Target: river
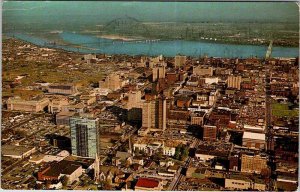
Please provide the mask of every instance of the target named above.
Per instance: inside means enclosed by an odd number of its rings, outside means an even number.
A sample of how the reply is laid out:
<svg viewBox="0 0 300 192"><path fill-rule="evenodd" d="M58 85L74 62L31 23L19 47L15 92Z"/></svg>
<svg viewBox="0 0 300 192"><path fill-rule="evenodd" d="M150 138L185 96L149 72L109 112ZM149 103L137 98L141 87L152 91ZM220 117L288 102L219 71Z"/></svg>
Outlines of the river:
<svg viewBox="0 0 300 192"><path fill-rule="evenodd" d="M172 57L179 54L196 57L206 55L210 57L225 57L229 58L233 57L244 58L255 56L262 58L264 57L268 46L250 45L242 45L218 43L217 42L199 41L173 40L165 41L160 40L150 41L143 40L139 41L127 41L99 38L92 35L82 34L70 32L63 32L58 35L58 42L65 41L64 45L56 43L55 45L50 41L45 38L37 37L33 35L29 35L24 33L11 33L5 35L13 37L41 46L56 48L83 53L93 53L116 54L139 55L157 56L161 54L165 56ZM296 57L299 55L298 48L282 47L277 47L273 47L272 57Z"/></svg>

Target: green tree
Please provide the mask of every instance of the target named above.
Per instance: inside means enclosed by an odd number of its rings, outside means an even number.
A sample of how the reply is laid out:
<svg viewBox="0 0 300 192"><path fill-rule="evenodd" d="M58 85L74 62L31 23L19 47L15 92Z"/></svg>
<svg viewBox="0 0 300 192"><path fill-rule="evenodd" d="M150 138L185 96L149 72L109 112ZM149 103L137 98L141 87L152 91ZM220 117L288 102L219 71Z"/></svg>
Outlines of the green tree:
<svg viewBox="0 0 300 192"><path fill-rule="evenodd" d="M180 151L180 146L177 146L175 150L175 154L174 157L175 159L179 159L180 157L181 152Z"/></svg>
<svg viewBox="0 0 300 192"><path fill-rule="evenodd" d="M175 152L174 158L178 160L182 160L181 161L185 159L188 155L189 154L188 149L188 147L181 144L180 144L176 147Z"/></svg>
<svg viewBox="0 0 300 192"><path fill-rule="evenodd" d="M183 147L181 153L180 160L184 160L188 155L189 154L188 149L187 147Z"/></svg>
<svg viewBox="0 0 300 192"><path fill-rule="evenodd" d="M161 148L159 148L156 154L157 158L160 159L163 157L163 149Z"/></svg>

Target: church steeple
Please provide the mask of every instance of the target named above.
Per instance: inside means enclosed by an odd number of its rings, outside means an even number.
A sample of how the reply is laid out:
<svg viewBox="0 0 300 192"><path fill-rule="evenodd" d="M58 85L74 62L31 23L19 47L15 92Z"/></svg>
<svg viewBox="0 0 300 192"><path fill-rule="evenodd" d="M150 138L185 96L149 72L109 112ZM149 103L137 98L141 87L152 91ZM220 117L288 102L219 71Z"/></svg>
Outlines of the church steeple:
<svg viewBox="0 0 300 192"><path fill-rule="evenodd" d="M133 154L132 150L131 137L130 135L128 139L129 143L127 144L129 144L129 148L128 152L132 155Z"/></svg>

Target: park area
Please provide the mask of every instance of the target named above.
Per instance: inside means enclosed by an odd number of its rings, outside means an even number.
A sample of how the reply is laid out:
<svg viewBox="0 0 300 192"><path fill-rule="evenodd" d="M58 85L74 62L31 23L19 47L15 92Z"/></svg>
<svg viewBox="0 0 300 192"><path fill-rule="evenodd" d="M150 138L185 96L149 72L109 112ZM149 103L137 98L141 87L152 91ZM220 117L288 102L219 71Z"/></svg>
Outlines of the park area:
<svg viewBox="0 0 300 192"><path fill-rule="evenodd" d="M299 114L299 110L297 109L291 109L289 108L290 104L286 104L276 103L274 104L272 104L272 114L273 116L282 117L297 117Z"/></svg>

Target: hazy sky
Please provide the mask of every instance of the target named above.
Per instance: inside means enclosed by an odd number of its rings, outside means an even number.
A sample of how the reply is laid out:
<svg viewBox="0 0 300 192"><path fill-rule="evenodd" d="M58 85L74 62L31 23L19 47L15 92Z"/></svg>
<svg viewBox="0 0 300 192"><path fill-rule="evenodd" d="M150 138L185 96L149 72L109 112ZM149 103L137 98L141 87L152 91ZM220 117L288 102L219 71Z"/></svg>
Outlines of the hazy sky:
<svg viewBox="0 0 300 192"><path fill-rule="evenodd" d="M56 1L54 2L37 1L33 2L3 2L3 22L4 28L18 27L26 24L33 27L43 25L72 25L83 24L92 25L101 24L117 18L121 18L125 16L133 17L141 21L179 21L190 22L213 21L231 21L235 22L246 21L288 22L293 22L298 23L299 15L299 10L297 5L293 2L230 2L215 2L211 3L205 2L120 2L101 2L93 1L83 2L79 1L69 2L62 2Z"/></svg>

